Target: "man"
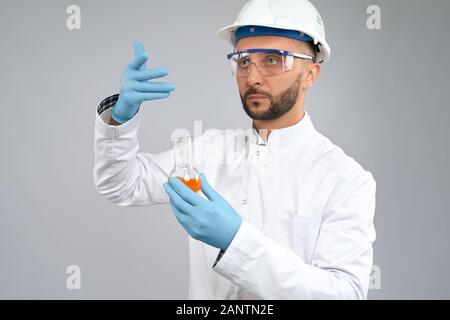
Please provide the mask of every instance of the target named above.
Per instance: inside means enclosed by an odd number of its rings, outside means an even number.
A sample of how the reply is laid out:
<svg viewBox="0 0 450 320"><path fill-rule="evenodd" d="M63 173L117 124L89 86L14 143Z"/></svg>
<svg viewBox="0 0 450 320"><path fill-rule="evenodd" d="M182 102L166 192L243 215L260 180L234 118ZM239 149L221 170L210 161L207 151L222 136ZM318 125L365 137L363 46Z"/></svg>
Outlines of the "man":
<svg viewBox="0 0 450 320"><path fill-rule="evenodd" d="M233 43L233 52L227 56L235 74L244 110L252 120L253 130L248 133L236 132L229 140L208 131L194 141L201 148L202 194L193 192L176 178L166 180L173 165L170 150L157 154L139 152L137 135L142 101L168 97L175 88L173 84L147 81L166 75L166 69L144 69L147 56L141 43L135 43L135 58L123 73L120 94L101 101L96 122L96 151L94 179L98 191L112 201L123 206L169 203L176 217L190 236L190 299L366 299L373 256L372 244L376 237L373 222L376 184L371 174L315 129L308 113L304 111L304 94L317 80L323 62L329 58L330 49L325 40L322 19L312 4L305 0L251 0L243 7L235 23L219 31L219 35ZM235 153L234 138L244 139L244 149ZM212 155L218 155L218 160L234 152L233 161L212 161Z"/></svg>

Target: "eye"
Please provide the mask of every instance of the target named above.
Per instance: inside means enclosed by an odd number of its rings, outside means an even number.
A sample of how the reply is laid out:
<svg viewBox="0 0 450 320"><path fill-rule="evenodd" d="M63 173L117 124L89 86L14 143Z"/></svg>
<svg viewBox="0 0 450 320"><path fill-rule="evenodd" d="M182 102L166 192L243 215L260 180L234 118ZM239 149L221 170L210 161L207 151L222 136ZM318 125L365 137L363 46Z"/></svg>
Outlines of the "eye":
<svg viewBox="0 0 450 320"><path fill-rule="evenodd" d="M280 57L272 55L265 57L265 64L270 65L275 65L279 64L281 59L280 58Z"/></svg>
<svg viewBox="0 0 450 320"><path fill-rule="evenodd" d="M247 58L239 58L241 59L237 59L237 63L240 68L244 68L248 67L249 61L249 59Z"/></svg>

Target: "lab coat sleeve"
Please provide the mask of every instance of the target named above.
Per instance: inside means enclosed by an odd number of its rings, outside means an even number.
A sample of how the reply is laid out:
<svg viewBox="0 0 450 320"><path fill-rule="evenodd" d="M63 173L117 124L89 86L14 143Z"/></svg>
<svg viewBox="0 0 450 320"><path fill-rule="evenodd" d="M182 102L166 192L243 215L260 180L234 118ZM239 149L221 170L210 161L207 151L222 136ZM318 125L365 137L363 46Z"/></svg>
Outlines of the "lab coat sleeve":
<svg viewBox="0 0 450 320"><path fill-rule="evenodd" d="M373 224L373 220L375 208L375 195L376 183L369 171L350 186L338 187L330 200L323 218L320 232L316 244L315 250L310 264L305 263L302 258L293 251L281 245L267 236L244 220L235 237L228 248L217 261L213 269L231 281L263 299L367 299L367 294L373 254L372 244L375 239L375 230Z"/></svg>
<svg viewBox="0 0 450 320"><path fill-rule="evenodd" d="M141 110L126 123L116 126L106 124L111 115L112 108L118 99L118 94L102 100L97 110L95 124L95 140L94 144L95 158L93 177L95 186L98 192L113 202L121 206L145 206L157 204L168 203L168 197L161 185L166 181L172 166L171 150L156 154L139 152L138 132L141 115Z"/></svg>

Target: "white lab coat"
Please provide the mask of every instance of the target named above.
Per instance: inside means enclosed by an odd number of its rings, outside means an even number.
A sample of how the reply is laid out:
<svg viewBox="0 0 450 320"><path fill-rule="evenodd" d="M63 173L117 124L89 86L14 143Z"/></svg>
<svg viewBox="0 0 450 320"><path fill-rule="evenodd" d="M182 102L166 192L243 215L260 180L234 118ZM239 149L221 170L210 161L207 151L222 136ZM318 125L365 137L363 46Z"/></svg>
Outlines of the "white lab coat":
<svg viewBox="0 0 450 320"><path fill-rule="evenodd" d="M190 273L190 299L366 299L373 256L372 244L375 239L374 219L376 183L371 173L363 169L358 163L316 130L307 111L305 116L295 125L272 132L266 144L253 130L231 132L210 130L195 139L196 150L201 150L196 162L199 171L204 172L209 182L235 209L244 218L241 226L227 250L218 256L219 250L189 237ZM141 110L133 119L119 126L110 126L105 123L110 117L111 109L118 95L106 99L100 104L96 118L94 183L99 193L120 206L145 206L168 203L168 197L162 186L173 166L171 150L156 154L141 152L137 137ZM238 140L244 141L240 148L236 146ZM226 135L232 139L221 139Z"/></svg>

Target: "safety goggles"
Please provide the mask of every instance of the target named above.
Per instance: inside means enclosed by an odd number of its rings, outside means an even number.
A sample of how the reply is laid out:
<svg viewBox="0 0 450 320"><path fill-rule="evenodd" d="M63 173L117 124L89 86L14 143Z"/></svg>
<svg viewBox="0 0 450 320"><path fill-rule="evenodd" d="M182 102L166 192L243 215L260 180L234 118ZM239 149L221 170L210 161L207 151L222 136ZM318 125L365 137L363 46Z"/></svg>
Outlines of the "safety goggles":
<svg viewBox="0 0 450 320"><path fill-rule="evenodd" d="M230 62L232 74L239 77L247 77L251 63L254 63L260 74L264 76L270 76L277 75L292 69L294 64L294 59L297 58L305 60L309 60L315 62L315 59L311 56L300 53L282 50L272 49L256 49L250 49L237 51L227 54L227 58Z"/></svg>

